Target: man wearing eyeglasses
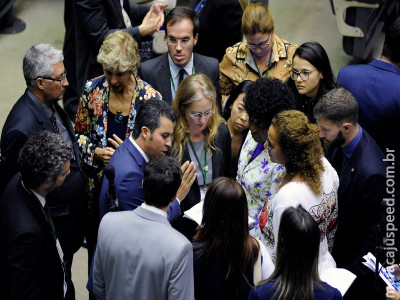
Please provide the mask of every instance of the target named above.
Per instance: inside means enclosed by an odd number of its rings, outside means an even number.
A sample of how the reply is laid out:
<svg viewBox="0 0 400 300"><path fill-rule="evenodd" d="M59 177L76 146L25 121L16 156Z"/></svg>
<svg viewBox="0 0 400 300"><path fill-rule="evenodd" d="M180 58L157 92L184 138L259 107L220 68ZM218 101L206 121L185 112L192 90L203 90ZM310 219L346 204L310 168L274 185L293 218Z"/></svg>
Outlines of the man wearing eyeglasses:
<svg viewBox="0 0 400 300"><path fill-rule="evenodd" d="M72 125L67 115L58 103L62 99L66 88L69 84L66 75L66 71L64 67L62 51L49 44L35 44L29 48L23 59L23 71L27 87L26 91L14 105L5 122L0 141L1 152L0 175L0 194L13 175L19 171L18 158L19 151L30 136L39 131L47 130L61 135L67 143L72 145L74 157L70 162L70 174L59 188L50 193L46 198L55 227L56 235L59 239L64 253L64 261L66 265L66 273L69 279L73 255L81 246L84 234L83 218L85 205L84 178L79 162L79 150ZM76 299L72 282L68 289L66 299Z"/></svg>
<svg viewBox="0 0 400 300"><path fill-rule="evenodd" d="M179 6L169 12L165 20L166 36L169 52L158 57L145 62L141 66L138 73L143 80L149 83L162 94L164 100L171 105L176 93L177 88L183 79L195 73L203 73L209 77L217 91L217 105L220 109L221 100L219 82L219 67L217 59L193 53L193 47L197 44L198 36L199 20L197 15L191 8Z"/></svg>

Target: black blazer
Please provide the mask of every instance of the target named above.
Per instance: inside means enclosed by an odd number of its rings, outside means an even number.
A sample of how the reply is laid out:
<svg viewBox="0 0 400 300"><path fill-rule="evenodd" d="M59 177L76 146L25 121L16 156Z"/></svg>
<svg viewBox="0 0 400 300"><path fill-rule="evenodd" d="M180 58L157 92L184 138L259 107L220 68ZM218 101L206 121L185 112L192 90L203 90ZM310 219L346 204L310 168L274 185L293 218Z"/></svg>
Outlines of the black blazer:
<svg viewBox="0 0 400 300"><path fill-rule="evenodd" d="M362 265L362 256L369 252L374 253L376 241L377 227L381 220L381 202L385 195L385 165L383 161L383 155L377 144L364 129L361 139L349 160L342 171L342 175L340 178L338 194L338 225L333 247L332 255L336 262L338 268L345 268L357 275L357 278L346 294L349 299L357 298L368 299L369 292L368 286L372 286L373 273ZM326 156L331 163L333 159L333 155L330 153Z"/></svg>
<svg viewBox="0 0 400 300"><path fill-rule="evenodd" d="M225 124L220 124L215 143L217 150L212 151L212 175L213 179L223 176L230 177L231 175L231 138L229 130ZM187 218L183 218L183 215L172 223L173 227L184 235L191 241L196 232L197 227L197 223ZM198 203L199 203L201 198L200 189L196 178L189 191L185 199L181 203L181 210L182 214L189 209ZM182 163L187 161L191 162L190 154L187 148L184 148L184 155L183 153Z"/></svg>
<svg viewBox="0 0 400 300"><path fill-rule="evenodd" d="M63 49L65 57L64 63L69 73L72 73L70 85L69 89L73 89L78 101L86 81L103 74L102 66L97 61L97 56L101 45L104 40L109 34L118 30L122 30L127 32L133 36L136 41L140 42L140 36L139 29L134 25L140 25L145 15L149 10L149 6L145 5L130 5L128 0L123 1L124 10L129 14L133 28L126 28L121 9L120 0L66 0L65 13L66 34Z"/></svg>
<svg viewBox="0 0 400 300"><path fill-rule="evenodd" d="M71 122L62 108L56 103L55 108L59 114L73 142L73 147L76 160L71 160L71 171L61 187L48 195L47 200L61 245L66 256L70 256L80 248L83 239L84 231L83 219L85 207L85 183L82 171L79 162L79 152L78 145ZM58 133L50 120L42 113L41 109L28 95L26 91L16 103L9 114L4 125L0 141L1 153L0 176L0 189L3 190L10 179L20 169L17 162L19 151L31 135L36 132L43 130L47 130L56 133Z"/></svg>
<svg viewBox="0 0 400 300"><path fill-rule="evenodd" d="M172 97L168 53L165 54L142 63L138 72L139 77L151 85L162 94L163 100L172 106ZM221 113L221 99L219 81L219 66L218 61L214 58L209 57L194 53L193 54L195 73L202 73L208 76L215 88L217 93L217 106Z"/></svg>
<svg viewBox="0 0 400 300"><path fill-rule="evenodd" d="M9 183L0 201L0 234L2 238L0 245L0 288L2 295L2 299L36 299L51 300L63 299L63 286L64 276L60 258L56 247L56 243L51 231L50 225L47 221L42 211L40 201L31 193L27 192L21 183L19 174L16 174Z"/></svg>

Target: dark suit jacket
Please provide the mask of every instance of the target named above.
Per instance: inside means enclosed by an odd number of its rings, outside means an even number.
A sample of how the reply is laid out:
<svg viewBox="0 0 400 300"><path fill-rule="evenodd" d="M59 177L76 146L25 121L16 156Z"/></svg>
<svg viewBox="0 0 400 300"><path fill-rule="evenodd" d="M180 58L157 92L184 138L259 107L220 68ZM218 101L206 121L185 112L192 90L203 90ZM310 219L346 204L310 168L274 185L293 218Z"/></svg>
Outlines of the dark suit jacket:
<svg viewBox="0 0 400 300"><path fill-rule="evenodd" d="M172 97L168 53L165 54L142 63L138 72L139 77L151 85L158 91L161 93L164 101L171 105L173 100ZM195 73L202 73L208 76L217 91L217 106L221 112L221 100L219 82L219 66L218 61L214 58L209 57L194 53L193 54Z"/></svg>
<svg viewBox="0 0 400 300"><path fill-rule="evenodd" d="M386 152L386 147L397 152L400 150L400 70L395 65L376 59L368 64L346 66L341 69L338 75L338 79L342 87L351 92L356 99L359 105L359 117L358 121L361 126L367 130L382 150L382 152Z"/></svg>
<svg viewBox="0 0 400 300"><path fill-rule="evenodd" d="M69 95L74 101L75 111L85 83L88 80L103 74L102 66L97 61L97 56L101 45L104 40L109 34L118 30L122 30L127 32L133 36L136 41L140 42L140 34L138 28L134 25L140 25L144 16L148 12L149 7L145 5L135 5L131 7L128 0L123 1L125 11L129 14L133 28L126 28L123 18L120 2L119 0L66 0L66 4L65 19L72 19L72 22L65 22L66 26L66 33L63 50L65 57L64 63L69 73L74 73L71 77L70 87L68 87Z"/></svg>
<svg viewBox="0 0 400 300"><path fill-rule="evenodd" d="M74 153L77 161L71 160L71 172L66 178L62 186L48 195L47 200L61 245L66 256L70 256L80 248L83 239L84 231L83 218L85 206L84 179L79 163L79 152L77 143L72 125L63 109L56 103L55 108L60 116L73 142ZM0 180L0 189L2 191L12 176L18 172L19 167L17 161L20 150L31 135L38 131L45 130L58 133L49 119L43 115L41 109L28 95L26 91L16 103L9 114L3 128L0 145L1 149Z"/></svg>
<svg viewBox="0 0 400 300"><path fill-rule="evenodd" d="M347 293L349 297L353 290L356 294L365 293L366 298L369 291L366 281L368 277L372 277L373 273L360 263L363 261L362 256L369 252L374 253L376 240L377 227L381 220L381 203L385 195L385 166L383 160L383 155L376 143L364 129L363 133L358 145L342 171L338 192L338 225L332 253L338 267L347 269L358 276L354 284ZM328 159L332 162L332 155L328 155ZM360 297L360 299L369 299Z"/></svg>
<svg viewBox="0 0 400 300"><path fill-rule="evenodd" d="M134 210L144 202L144 198L142 186L142 181L144 177L144 171L147 164L144 158L128 138L117 149L113 155L109 163L113 165L115 169L115 182L120 211ZM109 183L108 178L104 177L99 199L100 220L108 212L108 208L105 195L109 187ZM169 222L173 222L181 213L180 207L178 201L174 201L170 206L167 213Z"/></svg>
<svg viewBox="0 0 400 300"><path fill-rule="evenodd" d="M232 46L241 41L242 39L241 23L243 12L238 0L208 0L205 4L199 15L200 26L199 27L199 36L198 41L194 48L194 52L204 55L216 58L221 62L227 48Z"/></svg>
<svg viewBox="0 0 400 300"><path fill-rule="evenodd" d="M2 295L1 299L42 299L44 300L63 299L63 285L64 277L60 258L56 247L56 243L51 231L51 228L45 217L38 199L24 188L21 183L19 174L16 174L8 185L0 201L0 234L2 238L0 245L0 288Z"/></svg>

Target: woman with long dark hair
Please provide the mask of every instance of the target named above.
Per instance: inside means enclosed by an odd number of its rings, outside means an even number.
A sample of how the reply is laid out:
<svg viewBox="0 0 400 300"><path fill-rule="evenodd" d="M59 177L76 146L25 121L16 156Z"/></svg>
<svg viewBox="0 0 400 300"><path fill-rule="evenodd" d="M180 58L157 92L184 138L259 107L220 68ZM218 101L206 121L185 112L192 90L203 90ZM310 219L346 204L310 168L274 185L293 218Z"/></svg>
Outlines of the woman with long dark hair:
<svg viewBox="0 0 400 300"><path fill-rule="evenodd" d="M202 222L194 238L194 267L195 299L247 299L250 290L257 278L262 279L266 278L273 272L273 264L264 246L257 240L249 235L248 220L248 212L246 196L242 188L235 180L223 176L214 180L208 188L204 201ZM261 254L262 265L260 271L260 262L258 258Z"/></svg>
<svg viewBox="0 0 400 300"><path fill-rule="evenodd" d="M290 73L290 78L288 78L287 82L295 97L296 101L297 109L306 114L306 115L312 123L316 123L313 113L313 109L320 98L322 96L331 90L337 87L335 75L334 77L328 56L324 48L317 42L306 42L297 48L293 57L293 67Z"/></svg>
<svg viewBox="0 0 400 300"><path fill-rule="evenodd" d="M343 298L338 290L321 281L318 274L318 259L320 239L320 233L317 224L310 214L300 205L297 208L291 207L286 208L281 217L279 229L277 255L275 269L272 275L262 284L252 289L248 299L253 300L261 299L266 300L270 299L283 300L338 300Z"/></svg>

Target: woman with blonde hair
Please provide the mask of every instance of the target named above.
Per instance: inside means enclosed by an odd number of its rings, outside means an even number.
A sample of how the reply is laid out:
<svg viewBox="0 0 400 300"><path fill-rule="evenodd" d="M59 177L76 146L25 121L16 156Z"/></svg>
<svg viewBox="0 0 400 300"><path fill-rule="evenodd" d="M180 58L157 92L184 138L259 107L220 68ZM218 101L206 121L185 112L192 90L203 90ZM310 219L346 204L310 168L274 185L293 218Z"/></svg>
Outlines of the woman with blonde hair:
<svg viewBox="0 0 400 300"><path fill-rule="evenodd" d="M91 255L96 241L99 218L99 205L98 201L104 169L116 149L132 132L137 111L146 100L153 99L161 99L161 95L149 85L137 76L140 59L138 53L138 45L131 35L123 31L117 31L107 36L100 49L97 59L102 65L104 70L104 75L95 78L87 81L78 108L76 122L76 132L80 149L81 158L88 181L87 187L88 205L88 221L90 233L87 237L89 255Z"/></svg>
<svg viewBox="0 0 400 300"><path fill-rule="evenodd" d="M231 139L229 131L223 120L220 116L216 104L216 92L214 87L209 78L205 74L197 73L186 78L179 86L174 100L172 105L176 113L178 119L174 127L172 151L172 155L177 158L180 163L184 162L188 160L195 162L197 177L183 203L183 210L187 210L204 199L206 189L213 179L217 177L230 175L231 148Z"/></svg>
<svg viewBox="0 0 400 300"><path fill-rule="evenodd" d="M337 191L339 183L337 173L324 156L319 137L319 130L317 125L310 123L305 114L295 110L287 110L278 114L273 118L264 147L268 150L272 162L282 164L286 170L283 179L278 186L278 191L275 196L267 200L259 218L259 225L264 236L266 245L272 259L275 261L277 240L281 216L286 207L295 207L300 204L308 211L317 223L320 233L319 272L336 265L330 253L332 249L334 234L336 230L337 214L338 210L337 203Z"/></svg>
<svg viewBox="0 0 400 300"><path fill-rule="evenodd" d="M236 44L231 47L227 48L226 53L220 65L220 78L221 94L225 97L231 93L232 89L245 79L254 81L259 78L266 77L274 77L284 81L289 77L289 72L292 67L292 57L297 46L279 38L274 32L275 28L274 21L269 9L263 3L251 3L245 8L242 19L242 33L244 37L243 41Z"/></svg>

